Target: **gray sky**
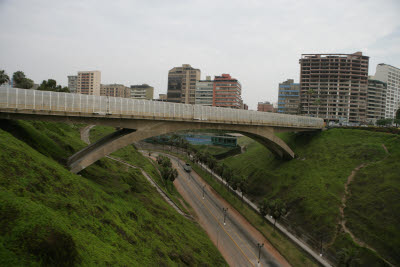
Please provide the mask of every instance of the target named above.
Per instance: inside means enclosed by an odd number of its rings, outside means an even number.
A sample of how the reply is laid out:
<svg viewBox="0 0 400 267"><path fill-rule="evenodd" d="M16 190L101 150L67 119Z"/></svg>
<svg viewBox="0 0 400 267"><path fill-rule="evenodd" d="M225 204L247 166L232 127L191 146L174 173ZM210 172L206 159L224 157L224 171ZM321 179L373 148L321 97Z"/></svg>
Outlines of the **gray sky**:
<svg viewBox="0 0 400 267"><path fill-rule="evenodd" d="M100 1L50 0L0 0L0 69L4 69L11 76L14 71L21 70L37 83L52 77L63 85L67 85L67 75L72 75L81 70L102 70L102 83L121 83L126 85L147 83L155 87L155 97L166 92L168 71L172 67L188 64L200 69L202 77L229 73L243 84L242 98L254 110L258 101L277 101L278 83L288 78L299 80L299 59L302 53L350 53L361 51L370 58L369 74L374 74L377 63L386 63L400 68L400 0L282 0L278 1L240 0L149 0L145 1L125 0Z"/></svg>

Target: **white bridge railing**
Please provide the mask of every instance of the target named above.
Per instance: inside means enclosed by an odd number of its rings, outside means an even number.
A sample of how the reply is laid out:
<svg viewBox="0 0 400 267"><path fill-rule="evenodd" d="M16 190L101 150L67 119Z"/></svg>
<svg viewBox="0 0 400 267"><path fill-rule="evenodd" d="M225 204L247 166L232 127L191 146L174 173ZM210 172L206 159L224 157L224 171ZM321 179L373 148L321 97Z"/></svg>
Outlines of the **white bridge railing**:
<svg viewBox="0 0 400 267"><path fill-rule="evenodd" d="M32 113L29 111L50 111L66 113L71 116L107 116L112 115L131 116L144 119L150 119L196 121L201 121L215 123L222 123L252 125L260 125L322 129L324 125L322 119L302 116L233 109L195 105L164 102L113 97L87 95L33 90L27 89L5 88L0 88L0 109L8 109L7 112L13 110L19 113Z"/></svg>

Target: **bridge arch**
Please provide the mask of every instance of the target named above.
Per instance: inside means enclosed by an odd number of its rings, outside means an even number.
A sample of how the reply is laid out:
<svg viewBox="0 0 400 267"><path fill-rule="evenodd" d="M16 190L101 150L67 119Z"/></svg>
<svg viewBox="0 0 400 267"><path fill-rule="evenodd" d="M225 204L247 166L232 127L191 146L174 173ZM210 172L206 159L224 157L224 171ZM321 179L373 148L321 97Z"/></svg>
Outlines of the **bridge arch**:
<svg viewBox="0 0 400 267"><path fill-rule="evenodd" d="M72 173L77 173L89 166L98 160L124 147L139 141L152 137L179 131L202 129L230 131L240 133L253 139L259 142L267 148L279 158L290 159L294 158L294 153L287 144L274 134L274 128L254 125L242 125L222 124L208 123L186 122L137 120L131 125L125 125L130 127L126 128L117 131L89 145L80 151L71 156L68 160L68 165Z"/></svg>

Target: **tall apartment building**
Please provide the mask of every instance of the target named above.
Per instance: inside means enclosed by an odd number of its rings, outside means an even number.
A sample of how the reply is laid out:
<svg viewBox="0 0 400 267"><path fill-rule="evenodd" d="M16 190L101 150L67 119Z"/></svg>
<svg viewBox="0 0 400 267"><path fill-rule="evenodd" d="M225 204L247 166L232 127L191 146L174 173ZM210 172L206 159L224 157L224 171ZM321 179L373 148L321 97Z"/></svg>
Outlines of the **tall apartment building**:
<svg viewBox="0 0 400 267"><path fill-rule="evenodd" d="M130 93L129 88L124 85L120 84L102 84L101 86L100 95L103 96L120 97L124 98L129 97Z"/></svg>
<svg viewBox="0 0 400 267"><path fill-rule="evenodd" d="M68 87L70 92L72 93L76 93L77 91L77 86L78 76L76 75L70 75L72 76L68 76Z"/></svg>
<svg viewBox="0 0 400 267"><path fill-rule="evenodd" d="M335 121L355 123L364 122L366 119L366 99L368 84L368 71L369 57L363 56L361 52L357 52L353 54L303 54L299 62L301 67L300 74L300 98L301 112L308 115L322 118L328 121Z"/></svg>
<svg viewBox="0 0 400 267"><path fill-rule="evenodd" d="M139 99L152 100L154 96L154 87L150 86L147 84L144 84L140 85L131 85L130 88L130 94L128 97L136 99Z"/></svg>
<svg viewBox="0 0 400 267"><path fill-rule="evenodd" d="M278 100L278 108L277 112L279 113L290 114L299 114L300 94L300 84L298 83L294 83L294 79L289 79L281 83L279 83Z"/></svg>
<svg viewBox="0 0 400 267"><path fill-rule="evenodd" d="M367 121L375 123L377 120L385 118L386 93L387 88L386 83L378 80L368 79L367 104Z"/></svg>
<svg viewBox="0 0 400 267"><path fill-rule="evenodd" d="M208 106L212 106L213 104L213 98L214 92L213 94L214 88L214 81L211 80L211 76L207 76L205 80L200 80L196 82L195 100L195 104Z"/></svg>
<svg viewBox="0 0 400 267"><path fill-rule="evenodd" d="M213 99L213 106L240 109L242 104L241 93L241 86L240 82L236 79L232 78L229 74L223 74L220 76L215 76L213 92L214 92Z"/></svg>
<svg viewBox="0 0 400 267"><path fill-rule="evenodd" d="M190 104L195 104L195 95L196 81L200 80L200 74L201 74L199 69L192 68L189 64L183 64L182 67L175 67L168 72L168 77L167 101L172 102Z"/></svg>
<svg viewBox="0 0 400 267"><path fill-rule="evenodd" d="M274 109L273 104L267 101L263 102L258 102L257 109L257 111L264 112L274 112Z"/></svg>
<svg viewBox="0 0 400 267"><path fill-rule="evenodd" d="M396 112L400 107L400 69L393 66L381 63L377 65L376 71L374 79L381 81L387 84L386 98L385 109L385 118L394 118Z"/></svg>
<svg viewBox="0 0 400 267"><path fill-rule="evenodd" d="M101 73L100 71L79 71L78 73L77 86L77 90L76 92L80 94L95 95L100 96Z"/></svg>

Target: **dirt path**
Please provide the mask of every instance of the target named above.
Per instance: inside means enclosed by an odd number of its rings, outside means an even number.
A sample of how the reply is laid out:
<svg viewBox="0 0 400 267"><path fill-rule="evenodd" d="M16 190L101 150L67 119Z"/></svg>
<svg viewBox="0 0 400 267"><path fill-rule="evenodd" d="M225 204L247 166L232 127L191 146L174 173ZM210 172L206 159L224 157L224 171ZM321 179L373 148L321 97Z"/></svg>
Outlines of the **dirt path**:
<svg viewBox="0 0 400 267"><path fill-rule="evenodd" d="M346 221L344 217L344 210L346 206L347 199L351 196L351 192L349 190L349 186L352 181L353 181L356 174L359 170L369 165L369 164L362 163L354 169L352 171L350 175L348 176L347 181L345 185L345 191L341 201L341 205L339 209L340 213L340 218L339 223L342 228L344 232L349 234L355 243L362 247L365 247L376 253L380 258L391 266L393 266L391 263L386 260L374 249L368 245L357 238L346 226ZM384 160L385 159L389 156L389 152L384 144L382 144L382 146L385 151L387 155L382 159L380 161ZM337 233L336 233L334 238L333 238L331 243L327 245L329 246L335 241Z"/></svg>

